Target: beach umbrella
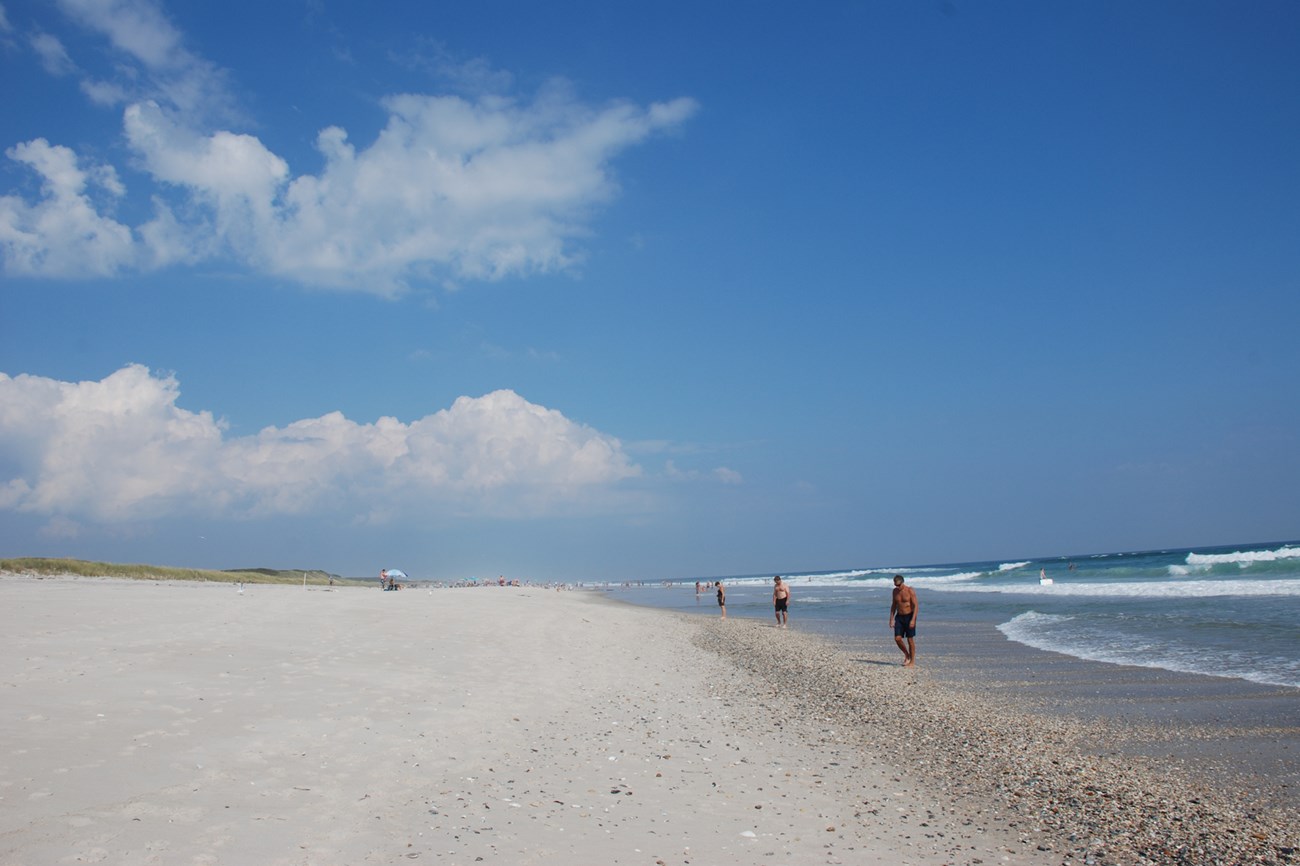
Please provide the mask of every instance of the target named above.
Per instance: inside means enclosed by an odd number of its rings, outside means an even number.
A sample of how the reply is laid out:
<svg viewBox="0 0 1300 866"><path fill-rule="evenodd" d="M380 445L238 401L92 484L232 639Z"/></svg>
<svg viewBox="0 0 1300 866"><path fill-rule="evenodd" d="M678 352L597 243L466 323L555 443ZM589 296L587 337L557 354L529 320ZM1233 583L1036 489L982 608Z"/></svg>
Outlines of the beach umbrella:
<svg viewBox="0 0 1300 866"><path fill-rule="evenodd" d="M398 569L387 569L387 576L390 578L407 578L407 575L402 571Z"/></svg>

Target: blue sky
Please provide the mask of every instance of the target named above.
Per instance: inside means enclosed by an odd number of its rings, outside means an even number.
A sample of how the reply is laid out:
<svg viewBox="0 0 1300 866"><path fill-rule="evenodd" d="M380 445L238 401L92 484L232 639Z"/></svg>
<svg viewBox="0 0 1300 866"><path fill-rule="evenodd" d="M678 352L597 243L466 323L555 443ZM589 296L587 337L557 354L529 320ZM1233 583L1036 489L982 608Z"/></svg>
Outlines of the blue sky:
<svg viewBox="0 0 1300 866"><path fill-rule="evenodd" d="M416 576L627 579L832 569L1294 539L1300 526L1300 7L1293 3L774 3L737 4L194 2L0 0L0 265L0 555L47 555L213 567L318 567L358 576L397 566Z"/></svg>

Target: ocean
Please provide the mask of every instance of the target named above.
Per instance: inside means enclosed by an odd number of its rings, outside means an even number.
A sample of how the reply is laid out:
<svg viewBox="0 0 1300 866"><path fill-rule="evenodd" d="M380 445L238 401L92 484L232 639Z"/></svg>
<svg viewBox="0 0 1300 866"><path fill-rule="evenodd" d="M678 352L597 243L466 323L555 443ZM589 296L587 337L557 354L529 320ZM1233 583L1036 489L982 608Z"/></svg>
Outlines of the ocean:
<svg viewBox="0 0 1300 866"><path fill-rule="evenodd" d="M791 625L839 639L870 634L890 641L886 629L893 574L903 574L920 601L918 648L923 648L926 621L974 621L991 623L1008 639L1031 647L1093 661L1239 679L1269 685L1300 688L1300 541L1259 544L939 565L874 567L836 571L780 573L792 588ZM607 587L612 596L631 603L718 616L713 590L695 594L696 577L691 579ZM702 584L721 579L727 588L728 616L772 619L771 590L773 574L698 578Z"/></svg>

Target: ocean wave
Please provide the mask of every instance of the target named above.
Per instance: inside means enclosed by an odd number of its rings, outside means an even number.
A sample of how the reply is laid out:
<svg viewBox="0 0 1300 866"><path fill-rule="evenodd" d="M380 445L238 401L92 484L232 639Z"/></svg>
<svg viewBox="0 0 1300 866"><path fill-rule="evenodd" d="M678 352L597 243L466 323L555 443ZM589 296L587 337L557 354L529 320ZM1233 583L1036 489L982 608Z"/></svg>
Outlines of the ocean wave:
<svg viewBox="0 0 1300 866"><path fill-rule="evenodd" d="M1285 546L1276 550L1242 551L1220 554L1208 554L1188 553L1186 560L1188 566L1208 566L1234 564L1247 567L1255 563L1295 559L1300 559L1300 547Z"/></svg>
<svg viewBox="0 0 1300 866"><path fill-rule="evenodd" d="M923 586L940 585L968 581L987 576L987 572L978 571L943 574L944 569L933 568L919 569L898 569L891 568L838 572L785 574L782 579L793 587L806 586L867 588L891 587L894 574L903 574L908 583ZM752 586L771 585L774 579L771 575L719 578L726 586Z"/></svg>
<svg viewBox="0 0 1300 866"><path fill-rule="evenodd" d="M1010 593L1029 595L1122 598L1180 598L1300 596L1300 579L1256 580L1237 579L1231 580L1204 579L1105 583L1072 582L1067 579L1049 585L1031 584L996 584L958 583L933 586L936 591L957 592Z"/></svg>
<svg viewBox="0 0 1300 866"><path fill-rule="evenodd" d="M806 582L810 579L814 581L823 580L830 582L850 580L873 574L879 574L885 571L881 569L862 569L837 572L809 573L804 573L784 575L782 579L791 582ZM770 581L773 577L769 576L765 579Z"/></svg>
<svg viewBox="0 0 1300 866"><path fill-rule="evenodd" d="M1293 661L1289 663L1281 659L1258 658L1169 642L1159 646L1115 644L1113 631L1073 616L1046 614L1028 611L997 627L1010 640L1040 650L1059 653L1090 661L1244 680L1269 685L1300 687L1300 672Z"/></svg>
<svg viewBox="0 0 1300 866"><path fill-rule="evenodd" d="M1024 567L1030 564L1029 560L1024 562L1004 563L998 566L998 572L1006 572L1016 570Z"/></svg>
<svg viewBox="0 0 1300 866"><path fill-rule="evenodd" d="M986 572L965 572L955 574L931 577L927 576L918 576L913 579L913 583L919 583L927 585L938 584L960 583L974 580L986 576Z"/></svg>

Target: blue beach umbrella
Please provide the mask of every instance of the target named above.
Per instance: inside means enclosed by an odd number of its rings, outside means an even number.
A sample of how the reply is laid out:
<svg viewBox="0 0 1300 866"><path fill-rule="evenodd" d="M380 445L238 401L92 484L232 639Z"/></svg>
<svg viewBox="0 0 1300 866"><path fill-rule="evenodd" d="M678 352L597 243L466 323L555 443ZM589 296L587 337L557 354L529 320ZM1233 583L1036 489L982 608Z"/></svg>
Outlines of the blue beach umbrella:
<svg viewBox="0 0 1300 866"><path fill-rule="evenodd" d="M407 575L402 571L398 569L387 569L387 576L390 578L407 578Z"/></svg>

